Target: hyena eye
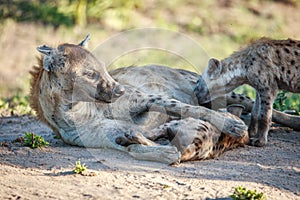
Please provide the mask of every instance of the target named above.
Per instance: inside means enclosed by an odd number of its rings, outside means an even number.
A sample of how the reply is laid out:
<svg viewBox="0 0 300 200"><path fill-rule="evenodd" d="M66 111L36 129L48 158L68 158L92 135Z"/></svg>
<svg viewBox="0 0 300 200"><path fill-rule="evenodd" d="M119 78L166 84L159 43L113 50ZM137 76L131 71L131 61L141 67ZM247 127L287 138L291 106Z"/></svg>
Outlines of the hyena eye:
<svg viewBox="0 0 300 200"><path fill-rule="evenodd" d="M83 76L85 76L90 79L97 79L98 76L96 72L94 71L85 71L83 74Z"/></svg>

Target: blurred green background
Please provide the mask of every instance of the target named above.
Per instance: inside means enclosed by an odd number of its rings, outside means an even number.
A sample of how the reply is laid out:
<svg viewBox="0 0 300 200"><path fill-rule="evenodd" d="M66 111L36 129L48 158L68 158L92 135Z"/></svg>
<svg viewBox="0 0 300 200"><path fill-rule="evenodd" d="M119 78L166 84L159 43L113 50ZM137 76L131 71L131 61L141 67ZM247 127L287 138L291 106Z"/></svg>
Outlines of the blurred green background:
<svg viewBox="0 0 300 200"><path fill-rule="evenodd" d="M15 110L21 110L25 113L30 112L27 95L29 90L29 71L36 62L36 57L39 55L35 48L42 44L55 45L65 42L76 43L82 40L87 33L91 33L92 37L89 48L92 49L113 35L133 28L156 27L180 32L188 36L200 44L210 57L221 59L229 55L251 41L264 36L279 39L293 38L300 40L300 0L294 0L174 0L170 1L160 0L77 0L1 0L0 5L0 92L0 115L6 115L3 109L8 110L10 114L19 113ZM141 63L127 58L120 62L116 62L117 67L122 67L134 64L157 63L169 65L173 67L188 68L184 63L177 60L165 62L163 53L154 53ZM299 94L286 93L285 98L277 105L278 109L291 109L299 111L300 99ZM238 92L246 94L253 98L255 94L251 88L243 86L237 89Z"/></svg>

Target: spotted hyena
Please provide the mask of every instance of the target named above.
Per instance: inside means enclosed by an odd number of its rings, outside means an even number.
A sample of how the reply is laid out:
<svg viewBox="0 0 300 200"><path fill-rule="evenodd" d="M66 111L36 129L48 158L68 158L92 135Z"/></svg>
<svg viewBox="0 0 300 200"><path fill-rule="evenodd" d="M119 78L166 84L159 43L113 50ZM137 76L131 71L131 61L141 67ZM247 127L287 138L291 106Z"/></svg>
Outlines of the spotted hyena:
<svg viewBox="0 0 300 200"><path fill-rule="evenodd" d="M256 89L256 99L252 111L251 122L248 130L251 138L249 143L256 146L264 146L267 142L267 135L269 128L272 112L272 108L278 89L285 90L296 93L300 93L300 41L290 39L284 40L275 40L263 38L254 42L245 48L220 61L216 59L210 59L207 67L199 80L195 89L196 94L200 103L204 103L219 96L223 93L227 93L239 86L243 84L248 84Z"/></svg>
<svg viewBox="0 0 300 200"><path fill-rule="evenodd" d="M31 93L31 105L37 112L38 117L52 128L66 143L74 145L99 148L111 148L127 152L134 157L138 159L157 161L166 163L215 157L225 150L245 144L248 139L247 128L241 120L233 115L214 111L198 105L197 100L193 93L193 89L199 76L195 73L184 70L155 65L140 67L129 67L115 70L108 73L105 68L95 57L91 52L84 48L89 38L88 37L78 45L72 44L61 44L56 49L45 45L37 48L43 55L39 62L32 72Z"/></svg>

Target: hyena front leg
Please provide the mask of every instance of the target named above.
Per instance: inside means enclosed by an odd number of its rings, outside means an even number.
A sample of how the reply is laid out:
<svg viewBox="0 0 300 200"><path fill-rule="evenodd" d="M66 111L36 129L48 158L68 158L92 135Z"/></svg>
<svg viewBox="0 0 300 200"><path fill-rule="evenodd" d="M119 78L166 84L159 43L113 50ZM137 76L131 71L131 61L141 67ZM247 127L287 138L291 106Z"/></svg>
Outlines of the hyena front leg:
<svg viewBox="0 0 300 200"><path fill-rule="evenodd" d="M271 91L267 91L263 94L260 94L260 103L261 101L260 110L257 120L258 120L257 125L257 133L255 137L250 139L250 143L251 145L260 147L266 145L267 143L267 137L270 125L271 125L272 111L274 99L275 99L277 91L276 89L272 88L272 90Z"/></svg>
<svg viewBox="0 0 300 200"><path fill-rule="evenodd" d="M174 116L184 118L191 117L197 119L201 119L207 121L211 123L215 126L221 131L228 134L238 138L244 135L247 131L247 127L243 121L226 117L218 112L211 110L201 106L195 106L184 103L174 99L163 98L162 96L158 95L148 95L140 99L135 99L131 105L130 111L139 112L144 112L148 110L160 112L164 112L171 116Z"/></svg>
<svg viewBox="0 0 300 200"><path fill-rule="evenodd" d="M181 154L177 149L175 146L167 146L163 145L155 146L147 146L140 144L130 144L126 149L129 154L135 158L139 160L143 160L160 162L168 164L180 163Z"/></svg>

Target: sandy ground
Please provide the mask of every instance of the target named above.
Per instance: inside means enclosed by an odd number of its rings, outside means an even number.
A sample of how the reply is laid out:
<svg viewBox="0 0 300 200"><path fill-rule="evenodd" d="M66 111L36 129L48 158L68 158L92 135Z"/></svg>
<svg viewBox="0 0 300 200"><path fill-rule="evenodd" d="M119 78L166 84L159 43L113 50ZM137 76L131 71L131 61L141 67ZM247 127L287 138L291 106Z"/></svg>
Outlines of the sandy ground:
<svg viewBox="0 0 300 200"><path fill-rule="evenodd" d="M159 163L135 160L125 153L107 149L87 149L66 145L60 140L54 138L51 130L31 116L21 117L0 117L0 199L7 199L227 199L237 186L241 185L265 193L268 199L300 199L300 133L284 128L271 128L268 145L262 148L257 148L248 146L227 152L217 159L211 160L182 163L177 166L170 166ZM32 149L14 141L18 137L23 136L24 131L32 131L45 137L50 143L50 147L39 149ZM89 170L86 176L73 174L75 163L78 159L87 165Z"/></svg>

